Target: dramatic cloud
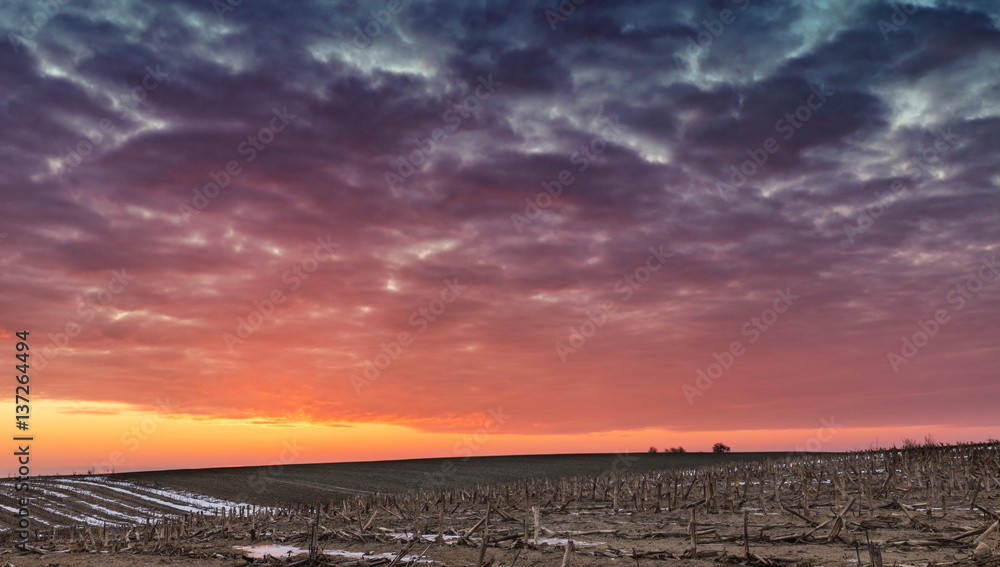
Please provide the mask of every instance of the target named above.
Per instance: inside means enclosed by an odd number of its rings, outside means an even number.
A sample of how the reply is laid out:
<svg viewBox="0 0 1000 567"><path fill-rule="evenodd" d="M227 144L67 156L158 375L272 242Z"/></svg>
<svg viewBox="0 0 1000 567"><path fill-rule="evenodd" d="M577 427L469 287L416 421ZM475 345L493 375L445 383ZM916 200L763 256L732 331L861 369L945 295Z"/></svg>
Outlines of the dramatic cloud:
<svg viewBox="0 0 1000 567"><path fill-rule="evenodd" d="M163 396L193 418L395 423L433 432L465 431L495 406L513 415L504 434L577 434L652 428L690 431L810 428L830 414L851 428L995 426L1000 305L1000 160L1000 12L992 2L590 2L559 18L560 3L328 2L239 3L213 2L60 2L8 4L0 10L7 41L0 53L2 215L0 325L7 332L30 328L39 395L47 399L123 403L152 410Z"/></svg>

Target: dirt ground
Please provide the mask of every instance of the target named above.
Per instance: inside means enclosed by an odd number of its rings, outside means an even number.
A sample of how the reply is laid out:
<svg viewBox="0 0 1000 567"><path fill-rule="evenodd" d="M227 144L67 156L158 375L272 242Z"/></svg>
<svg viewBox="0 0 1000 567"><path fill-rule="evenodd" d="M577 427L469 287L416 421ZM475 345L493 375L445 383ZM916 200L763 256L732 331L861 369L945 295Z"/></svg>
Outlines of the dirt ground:
<svg viewBox="0 0 1000 567"><path fill-rule="evenodd" d="M744 557L742 512L709 514L698 510L698 558L691 557L689 527L690 509L612 513L609 509L581 505L541 514L541 546L525 548L518 538L492 544L486 549L484 565L561 566L567 537L575 542L568 565L587 566L622 564L676 566L716 565L720 563L771 565L853 566L870 564L867 540L881 548L883 565L977 565L972 556L971 537L951 540L988 522L984 514L952 509L945 516L938 510L916 516L921 527L916 529L902 511L885 508L849 514L842 531L829 542L830 527L822 527L801 541L767 541L812 530L806 520L786 511L769 510L766 517L758 511L749 513L750 552L756 556L748 562ZM278 521L253 527L263 535L250 542L250 524L234 525L230 534L185 537L183 545L144 553L137 549L111 553L71 551L68 544L42 543L35 552L4 551L0 558L0 566L33 567L182 565L196 567L291 564L307 558L304 554L277 558L248 558L233 547L272 544L308 548L311 528L306 520ZM366 532L365 543L354 537L343 538L349 522L334 515L320 524L324 533L319 542L324 549L395 555L406 549L407 559L418 554L440 566L476 565L480 539L473 534L465 544L456 535L474 526L483 513L470 507L462 524L444 531L449 543L433 543L434 529L423 528L426 540L413 542L404 522L390 522ZM494 516L489 524L491 540L522 532L523 521ZM388 565L389 557L367 559L342 555L325 558L329 565ZM833 516L830 508L812 507L809 517L818 524ZM996 495L979 498L988 509L994 507ZM993 563L983 562L979 565L1000 565L1000 557Z"/></svg>
<svg viewBox="0 0 1000 567"><path fill-rule="evenodd" d="M557 479L534 479L433 492L359 494L350 499L280 507L237 506L218 516L199 512L137 525L94 525L43 531L28 552L16 551L8 541L0 555L0 567L193 565L200 566L289 565L386 566L411 564L457 566L488 566L706 565L731 564L777 567L850 566L1000 566L1000 443L975 444L825 455L797 460L745 462L655 473L630 472ZM61 497L67 514L78 515L93 503ZM306 554L312 542L324 553L321 561L310 561ZM125 501L114 505L101 497L102 506L129 510Z"/></svg>

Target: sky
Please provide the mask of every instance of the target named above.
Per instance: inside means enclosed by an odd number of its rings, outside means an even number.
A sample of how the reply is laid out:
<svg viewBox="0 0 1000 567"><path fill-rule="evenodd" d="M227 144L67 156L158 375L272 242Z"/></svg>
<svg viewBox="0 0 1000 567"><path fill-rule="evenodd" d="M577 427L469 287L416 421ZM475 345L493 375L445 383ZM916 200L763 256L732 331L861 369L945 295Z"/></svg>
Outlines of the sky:
<svg viewBox="0 0 1000 567"><path fill-rule="evenodd" d="M115 1L55 0L0 5L0 124L0 266L0 338L13 364L18 331L28 330L32 474L381 459L577 452L624 452L681 446L693 452L723 441L737 451L845 450L901 444L903 438L972 441L1000 436L1000 280L1000 160L1000 7L989 1L883 1L447 2L424 0L355 2ZM17 432L13 380L8 382L10 432ZM16 475L12 456L0 466Z"/></svg>

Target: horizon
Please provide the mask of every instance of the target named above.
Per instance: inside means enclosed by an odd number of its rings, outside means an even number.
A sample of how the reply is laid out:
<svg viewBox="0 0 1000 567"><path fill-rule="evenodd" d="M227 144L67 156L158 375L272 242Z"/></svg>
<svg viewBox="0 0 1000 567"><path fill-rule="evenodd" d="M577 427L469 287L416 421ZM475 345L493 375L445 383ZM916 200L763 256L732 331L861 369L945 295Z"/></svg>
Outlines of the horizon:
<svg viewBox="0 0 1000 567"><path fill-rule="evenodd" d="M692 454L743 455L747 454L782 455L788 457L829 454L843 454L908 450L906 442L914 443L912 449L931 447L978 445L989 445L998 442L994 437L981 440L973 440L942 442L927 434L923 440L912 438L903 438L900 445L877 445L873 442L868 447L839 450L822 450L810 451L803 447L790 450L732 450L732 448L721 453L714 451L714 446L707 449L691 449L683 447L656 447L657 451L643 450L620 452L568 452L483 454L464 456L449 455L338 461L292 461L284 462L281 458L268 463L226 464L201 467L184 467L170 468L85 470L81 472L74 470L68 473L56 471L33 476L99 476L134 473L174 472L240 468L255 468L268 469L276 466L279 470L285 466L309 466L390 463L412 461L454 461L465 462L469 460L511 457L542 457L646 455L674 456ZM682 452L671 452L670 448L681 448ZM7 478L17 478L16 474L8 473Z"/></svg>
<svg viewBox="0 0 1000 567"><path fill-rule="evenodd" d="M400 459L382 459L362 461L354 461L273 463L223 465L197 468L148 469L132 470L94 471L44 474L39 476L61 477L66 476L103 476L136 473L178 472L231 469L236 468L263 468L293 466L311 466L392 463L411 461L448 461L455 460L464 462L469 460L512 457L547 457L645 455L669 456L674 457L685 455L719 454L720 458L726 455L745 455L749 454L772 455L783 455L788 458L799 456L806 458L815 455L836 455L856 453L915 450L931 447L955 447L973 445L991 445L996 443L997 439L989 439L982 441L962 441L950 443L935 442L932 446L914 439L909 439L917 444L911 448L900 446L876 446L838 451L727 451L720 453L713 450L685 450L681 452L674 452L659 450L655 453L648 451L635 451L627 453L603 453L599 452L561 453L501 454L494 455L488 454L465 457L443 456L420 457ZM18 477L9 475L5 478L14 479Z"/></svg>
<svg viewBox="0 0 1000 567"><path fill-rule="evenodd" d="M19 374L7 378L10 431L30 445L30 474L72 470L125 471L540 454L634 453L680 445L691 451L721 442L738 452L836 452L930 436L943 443L999 438L1000 168L995 152L1000 126L1000 6L986 1L922 0L918 3L730 0L616 4L541 0L521 5L375 0L371 3L103 2L60 2L0 6L0 69L9 88L0 97L5 133L0 230L0 344ZM23 466L14 454L0 464L10 476Z"/></svg>

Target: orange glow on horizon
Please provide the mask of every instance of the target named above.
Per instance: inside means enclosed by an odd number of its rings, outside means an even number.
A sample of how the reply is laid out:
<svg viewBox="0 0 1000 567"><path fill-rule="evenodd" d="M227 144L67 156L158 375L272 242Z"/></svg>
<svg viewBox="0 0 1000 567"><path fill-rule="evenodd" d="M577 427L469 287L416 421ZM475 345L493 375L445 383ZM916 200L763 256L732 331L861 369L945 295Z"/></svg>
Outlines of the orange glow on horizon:
<svg viewBox="0 0 1000 567"><path fill-rule="evenodd" d="M813 429L702 431L682 432L656 428L567 435L536 435L504 433L502 425L490 433L483 428L448 433L420 431L412 427L378 423L343 423L332 425L301 422L262 424L249 419L193 419L189 416L158 414L115 403L38 400L34 404L32 475L94 472L151 470L411 459L533 454L645 452L652 444L661 450L680 445L690 452L709 451L713 443L722 441L738 452L815 450L836 451L898 445L904 436L921 440L929 432L939 441L976 441L995 435L989 428L960 428L938 425L879 428L818 427ZM7 475L16 475L16 470L8 463Z"/></svg>

